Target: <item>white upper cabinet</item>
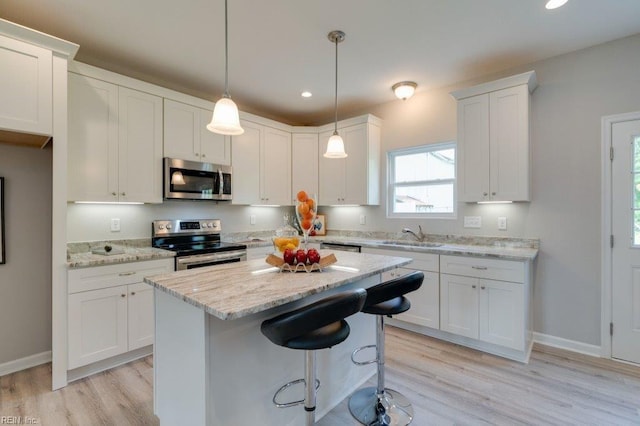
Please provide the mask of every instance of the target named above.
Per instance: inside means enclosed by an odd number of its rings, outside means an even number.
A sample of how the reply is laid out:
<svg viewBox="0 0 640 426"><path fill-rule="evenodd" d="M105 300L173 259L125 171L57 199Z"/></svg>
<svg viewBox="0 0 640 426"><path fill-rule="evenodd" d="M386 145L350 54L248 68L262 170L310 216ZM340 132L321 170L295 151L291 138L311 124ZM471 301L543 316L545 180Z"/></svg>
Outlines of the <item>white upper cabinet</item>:
<svg viewBox="0 0 640 426"><path fill-rule="evenodd" d="M458 137L457 146L458 166L457 170L458 188L458 200L468 202L491 201L530 201L530 94L537 86L535 71L526 73L454 92L451 93L458 101Z"/></svg>
<svg viewBox="0 0 640 426"><path fill-rule="evenodd" d="M369 122L344 127L338 127L338 131L344 142L347 157L343 159L328 159L323 156L329 138L334 131L327 131L319 134L319 191L318 196L320 205L379 205L380 171L380 126L376 123Z"/></svg>
<svg viewBox="0 0 640 426"><path fill-rule="evenodd" d="M69 110L68 171L68 200L73 201L124 202L162 203L162 98L74 73L69 73L69 89L68 106Z"/></svg>
<svg viewBox="0 0 640 426"><path fill-rule="evenodd" d="M0 92L2 101L0 103L0 131L11 131L48 136L52 136L52 113L53 105L52 98L53 90L52 51L47 49L0 35Z"/></svg>
<svg viewBox="0 0 640 426"><path fill-rule="evenodd" d="M212 111L202 108L171 100L165 98L164 103L164 156L167 157L193 161L198 161L226 165L231 165L231 148L230 137L211 132L205 128L212 116Z"/></svg>
<svg viewBox="0 0 640 426"><path fill-rule="evenodd" d="M252 122L241 120L241 124L245 131L243 134L232 138L232 164L234 176L233 197L232 204L275 205L292 205L291 180L291 137L290 133Z"/></svg>
<svg viewBox="0 0 640 426"><path fill-rule="evenodd" d="M317 133L293 133L292 138L292 196L295 197L298 191L303 190L310 194L319 194L319 177L318 173L319 159L319 137Z"/></svg>

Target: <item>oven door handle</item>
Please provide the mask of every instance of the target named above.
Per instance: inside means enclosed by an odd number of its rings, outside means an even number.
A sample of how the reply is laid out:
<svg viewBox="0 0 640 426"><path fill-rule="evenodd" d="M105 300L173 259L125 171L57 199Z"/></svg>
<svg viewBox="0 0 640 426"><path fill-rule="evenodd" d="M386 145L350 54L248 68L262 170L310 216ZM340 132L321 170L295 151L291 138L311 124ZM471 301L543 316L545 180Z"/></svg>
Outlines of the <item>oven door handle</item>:
<svg viewBox="0 0 640 426"><path fill-rule="evenodd" d="M246 251L233 251L231 252L217 253L213 254L182 257L177 258L177 263L180 265L195 265L215 261L219 261L237 258L243 261L246 256Z"/></svg>

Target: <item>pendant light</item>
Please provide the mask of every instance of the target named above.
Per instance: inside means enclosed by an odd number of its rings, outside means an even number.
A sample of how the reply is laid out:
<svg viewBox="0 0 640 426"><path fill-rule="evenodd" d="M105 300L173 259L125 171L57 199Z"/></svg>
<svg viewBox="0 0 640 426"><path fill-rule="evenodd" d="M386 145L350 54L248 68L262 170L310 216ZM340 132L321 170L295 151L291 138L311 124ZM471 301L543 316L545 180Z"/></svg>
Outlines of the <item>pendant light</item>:
<svg viewBox="0 0 640 426"><path fill-rule="evenodd" d="M222 98L216 102L213 113L211 122L206 126L209 131L220 134L227 135L240 135L244 133L244 130L241 126L239 120L239 114L237 106L231 99L228 89L228 23L227 0L225 0L225 90Z"/></svg>
<svg viewBox="0 0 640 426"><path fill-rule="evenodd" d="M344 147L343 139L340 137L337 131L337 104L338 82L338 43L344 41L345 37L345 33L336 29L328 34L328 39L333 43L335 43L336 60L335 61L335 104L334 102L335 116L334 133L328 140L326 152L324 154L324 158L343 158L347 157Z"/></svg>

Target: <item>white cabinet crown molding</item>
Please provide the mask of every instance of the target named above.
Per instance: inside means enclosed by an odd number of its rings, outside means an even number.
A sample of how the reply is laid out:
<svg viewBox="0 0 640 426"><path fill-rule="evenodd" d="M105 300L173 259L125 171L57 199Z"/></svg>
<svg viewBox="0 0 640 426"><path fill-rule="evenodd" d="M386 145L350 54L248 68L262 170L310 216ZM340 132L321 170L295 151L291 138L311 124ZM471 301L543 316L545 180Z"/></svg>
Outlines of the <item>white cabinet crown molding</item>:
<svg viewBox="0 0 640 426"><path fill-rule="evenodd" d="M44 48L46 48L59 55L64 56L70 59L74 58L79 48L79 45L26 27L0 18L0 34Z"/></svg>
<svg viewBox="0 0 640 426"><path fill-rule="evenodd" d="M478 95L525 84L528 86L529 93L532 93L537 87L537 79L535 71L530 71L520 74L481 84L451 92L451 95L457 100L459 100Z"/></svg>

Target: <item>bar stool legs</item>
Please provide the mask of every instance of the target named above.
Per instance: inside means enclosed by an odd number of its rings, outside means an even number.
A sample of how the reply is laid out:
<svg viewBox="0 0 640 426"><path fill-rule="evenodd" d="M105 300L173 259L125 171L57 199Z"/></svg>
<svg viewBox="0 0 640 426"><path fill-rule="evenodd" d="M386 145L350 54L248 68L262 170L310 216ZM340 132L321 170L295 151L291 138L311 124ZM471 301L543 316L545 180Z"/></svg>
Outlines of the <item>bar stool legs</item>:
<svg viewBox="0 0 640 426"><path fill-rule="evenodd" d="M317 387L311 384L316 383L316 371L315 367L316 363L316 352L308 349L305 353L305 399L304 406L306 413L306 426L312 426L315 422L316 398L317 391L316 393Z"/></svg>
<svg viewBox="0 0 640 426"><path fill-rule="evenodd" d="M376 360L364 362L354 362L361 365L377 362L377 387L369 387L358 390L349 399L349 409L353 417L363 424L370 426L405 426L412 422L413 416L413 409L408 399L398 392L391 389L385 388L385 359L384 350L385 346L384 325L384 315L377 315L376 340ZM361 350L357 349L353 355Z"/></svg>

